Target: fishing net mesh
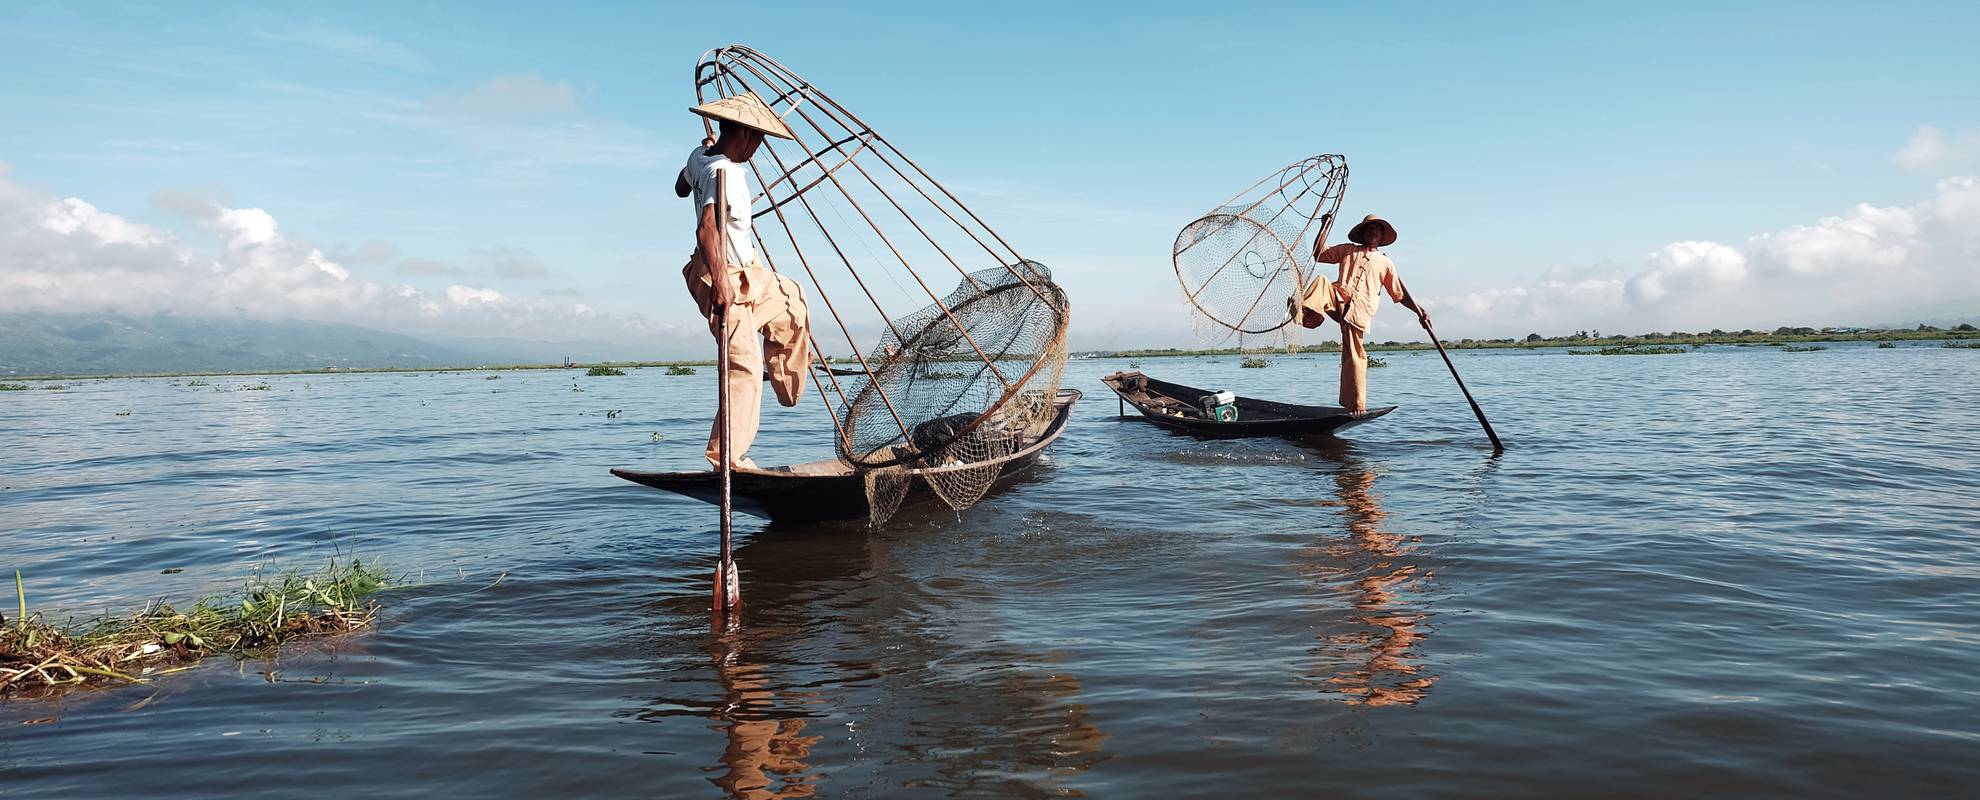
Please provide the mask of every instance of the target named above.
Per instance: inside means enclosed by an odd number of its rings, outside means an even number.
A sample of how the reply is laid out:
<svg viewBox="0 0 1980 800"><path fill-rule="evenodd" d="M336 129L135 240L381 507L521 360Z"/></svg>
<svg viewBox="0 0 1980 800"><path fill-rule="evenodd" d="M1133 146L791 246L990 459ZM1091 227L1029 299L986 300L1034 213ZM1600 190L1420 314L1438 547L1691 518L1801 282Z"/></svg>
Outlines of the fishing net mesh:
<svg viewBox="0 0 1980 800"><path fill-rule="evenodd" d="M1067 299L1044 266L1024 259L979 217L887 139L814 84L762 53L742 44L707 51L695 67L695 92L700 103L750 92L787 126L791 139L769 138L748 163L760 195L751 202L763 265L806 283L810 319L833 348L862 349L877 330L882 337L856 374L827 371L817 391L837 427L837 455L864 479L873 525L887 520L919 480L950 506L961 510L983 498L1010 458L1047 431L1066 358ZM963 278L945 297L937 295L951 278L927 275L929 269ZM897 311L929 303L904 317Z"/></svg>
<svg viewBox="0 0 1980 800"><path fill-rule="evenodd" d="M1224 343L1235 337L1240 348L1282 345L1296 349L1298 326L1292 325L1299 290L1320 271L1312 256L1313 239L1323 234L1346 189L1346 168L1339 156L1318 156L1286 167L1222 206L1186 225L1178 234L1172 252L1175 270L1195 319L1198 338L1208 343Z"/></svg>
<svg viewBox="0 0 1980 800"><path fill-rule="evenodd" d="M969 273L948 296L913 313L890 321L878 347L867 358L871 373L855 382L851 400L840 410L839 456L865 473L872 524L879 525L897 509L913 479L920 478L952 509L965 509L984 497L1007 461L1050 422L1066 359L1066 299L1043 265L1026 260L1010 268L998 267Z"/></svg>

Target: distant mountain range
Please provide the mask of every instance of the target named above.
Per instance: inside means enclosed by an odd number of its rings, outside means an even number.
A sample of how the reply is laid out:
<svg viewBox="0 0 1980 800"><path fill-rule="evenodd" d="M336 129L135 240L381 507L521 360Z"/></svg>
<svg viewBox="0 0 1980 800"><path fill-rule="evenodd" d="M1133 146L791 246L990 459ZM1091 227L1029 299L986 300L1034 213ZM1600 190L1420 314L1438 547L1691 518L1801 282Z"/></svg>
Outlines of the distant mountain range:
<svg viewBox="0 0 1980 800"><path fill-rule="evenodd" d="M268 371L333 368L431 368L523 363L559 363L566 355L581 361L641 357L623 345L593 342L559 344L515 339L423 338L340 323L199 318L168 315L0 313L0 375L105 375L184 372Z"/></svg>

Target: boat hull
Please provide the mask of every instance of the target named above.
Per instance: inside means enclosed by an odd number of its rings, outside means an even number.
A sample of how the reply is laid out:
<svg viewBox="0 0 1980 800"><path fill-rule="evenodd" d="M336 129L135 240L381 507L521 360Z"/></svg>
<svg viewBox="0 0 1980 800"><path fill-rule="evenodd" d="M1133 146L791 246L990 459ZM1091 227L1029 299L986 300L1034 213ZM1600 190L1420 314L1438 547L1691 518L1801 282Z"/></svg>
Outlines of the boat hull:
<svg viewBox="0 0 1980 800"><path fill-rule="evenodd" d="M1202 389L1151 378L1138 371L1123 371L1104 376L1101 381L1115 392L1125 404L1133 406L1148 422L1200 438L1226 439L1270 437L1297 438L1331 434L1385 415L1398 408L1394 406L1367 409L1359 415L1337 406L1303 406L1240 396L1234 401L1238 411L1237 421L1219 422L1201 412L1200 399L1212 393Z"/></svg>
<svg viewBox="0 0 1980 800"><path fill-rule="evenodd" d="M837 459L780 467L733 470L731 481L733 510L783 523L823 522L866 518L870 515L864 477ZM612 474L625 480L715 504L720 502L720 474L712 470L679 472L654 472L615 468ZM1070 418L1073 407L1083 394L1077 389L1060 389L1054 400L1054 414L1004 466L996 479L1001 483L1028 469L1059 436ZM904 505L928 500L932 495L923 481L915 481Z"/></svg>

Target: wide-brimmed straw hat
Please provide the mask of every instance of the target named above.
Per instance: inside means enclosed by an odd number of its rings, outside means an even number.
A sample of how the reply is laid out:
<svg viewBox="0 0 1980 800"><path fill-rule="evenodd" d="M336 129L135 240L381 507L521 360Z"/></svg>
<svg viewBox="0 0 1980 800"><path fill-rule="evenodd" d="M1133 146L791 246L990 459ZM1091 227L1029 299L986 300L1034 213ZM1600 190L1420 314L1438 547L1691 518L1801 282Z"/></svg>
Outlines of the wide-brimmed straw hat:
<svg viewBox="0 0 1980 800"><path fill-rule="evenodd" d="M784 122L754 92L745 92L741 94L722 98L690 109L693 113L712 119L730 121L762 132L767 135L788 139L795 138Z"/></svg>
<svg viewBox="0 0 1980 800"><path fill-rule="evenodd" d="M1370 213L1350 230L1347 237L1350 241L1359 244L1379 247L1391 245L1397 240L1397 233L1390 223Z"/></svg>

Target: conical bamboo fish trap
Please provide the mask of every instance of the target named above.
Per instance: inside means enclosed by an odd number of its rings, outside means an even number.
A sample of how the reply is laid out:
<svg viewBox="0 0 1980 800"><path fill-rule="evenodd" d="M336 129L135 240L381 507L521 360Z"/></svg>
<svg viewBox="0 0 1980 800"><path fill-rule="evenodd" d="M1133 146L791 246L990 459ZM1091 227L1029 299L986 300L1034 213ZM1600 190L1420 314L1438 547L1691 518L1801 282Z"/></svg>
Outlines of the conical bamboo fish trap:
<svg viewBox="0 0 1980 800"><path fill-rule="evenodd" d="M981 498L1019 445L1020 434L1051 412L1066 359L1067 298L1044 265L1025 258L961 201L874 129L823 91L771 58L746 46L732 45L704 53L694 73L700 103L751 90L788 125L793 140L767 139L750 164L762 193L753 202L755 244L765 266L798 279L812 304L814 353L841 346L859 369L827 371L817 391L834 424L836 453L842 460L865 473L874 525L891 515L914 480L925 481L950 507L964 509Z"/></svg>
<svg viewBox="0 0 1980 800"><path fill-rule="evenodd" d="M1240 347L1278 342L1295 347L1294 304L1300 290L1319 272L1311 254L1314 241L1325 237L1346 191L1348 171L1343 155L1319 155L1291 164L1271 174L1180 230L1171 252L1176 273L1197 322L1200 336L1217 343L1236 335Z"/></svg>

